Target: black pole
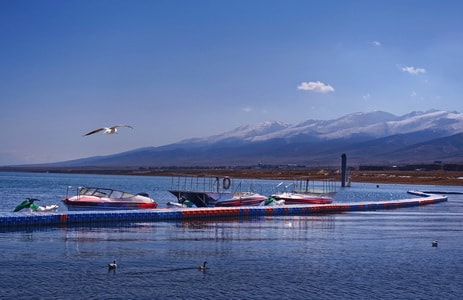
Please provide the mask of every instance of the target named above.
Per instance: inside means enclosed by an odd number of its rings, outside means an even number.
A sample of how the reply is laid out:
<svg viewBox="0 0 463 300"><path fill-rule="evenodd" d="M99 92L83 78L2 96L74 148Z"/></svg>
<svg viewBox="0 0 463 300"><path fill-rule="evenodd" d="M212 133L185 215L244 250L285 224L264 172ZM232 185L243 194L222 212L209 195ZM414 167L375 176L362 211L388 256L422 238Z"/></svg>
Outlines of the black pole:
<svg viewBox="0 0 463 300"><path fill-rule="evenodd" d="M341 182L341 186L344 187L345 187L346 177L346 163L347 157L346 159L346 154L342 154L341 159L342 157L342 162L341 177L342 175Z"/></svg>

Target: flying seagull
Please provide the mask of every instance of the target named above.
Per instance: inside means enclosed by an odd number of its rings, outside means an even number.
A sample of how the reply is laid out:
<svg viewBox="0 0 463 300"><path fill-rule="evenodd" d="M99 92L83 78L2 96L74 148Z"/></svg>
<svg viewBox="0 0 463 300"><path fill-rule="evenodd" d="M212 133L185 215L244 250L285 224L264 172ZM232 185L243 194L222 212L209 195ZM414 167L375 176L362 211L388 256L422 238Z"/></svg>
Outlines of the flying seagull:
<svg viewBox="0 0 463 300"><path fill-rule="evenodd" d="M86 136L103 131L107 134L117 134L117 128L122 127L127 127L133 129L133 127L129 125L114 125L116 126L108 127L103 127L92 131L83 135L84 136Z"/></svg>

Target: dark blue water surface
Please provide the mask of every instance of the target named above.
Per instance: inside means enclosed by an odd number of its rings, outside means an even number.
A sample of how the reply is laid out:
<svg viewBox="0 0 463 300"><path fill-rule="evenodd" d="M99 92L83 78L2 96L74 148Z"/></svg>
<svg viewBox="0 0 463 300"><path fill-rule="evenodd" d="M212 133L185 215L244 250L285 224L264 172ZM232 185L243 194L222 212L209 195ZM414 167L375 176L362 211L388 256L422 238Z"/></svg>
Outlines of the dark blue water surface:
<svg viewBox="0 0 463 300"><path fill-rule="evenodd" d="M50 227L15 229L0 229L0 299L283 299L460 299L463 294L463 195L452 195L447 202L426 206L366 212L353 212L325 215L267 217L248 219L176 222L143 222L65 227ZM88 185L118 188L134 192L147 192L158 201L160 207L175 199L167 193L172 179L164 177L14 173L0 173L0 214L10 213L25 197L40 198L42 205L60 204L59 211L66 211L59 201L66 193L66 186ZM400 185L384 185L353 183L352 188L338 189L335 202L379 201L414 197L406 194L406 190L417 189L448 191L462 191L462 187L443 187ZM279 181L243 180L243 183L259 187L262 193L271 194ZM108 271L107 264L116 258L118 265L116 272ZM196 268L208 260L208 269L202 272ZM438 240L439 247L431 247L432 240Z"/></svg>

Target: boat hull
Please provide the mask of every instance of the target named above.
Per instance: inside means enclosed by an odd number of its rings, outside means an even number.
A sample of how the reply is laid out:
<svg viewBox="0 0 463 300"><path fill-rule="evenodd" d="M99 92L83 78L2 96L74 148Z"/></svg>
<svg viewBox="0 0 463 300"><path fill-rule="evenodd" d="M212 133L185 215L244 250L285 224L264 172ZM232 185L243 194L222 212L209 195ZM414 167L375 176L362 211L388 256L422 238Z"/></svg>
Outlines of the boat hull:
<svg viewBox="0 0 463 300"><path fill-rule="evenodd" d="M63 199L62 202L66 205L67 209L71 211L92 210L128 210L149 209L153 209L157 208L157 203L142 203L121 201L115 202L103 201L85 200L81 200Z"/></svg>
<svg viewBox="0 0 463 300"><path fill-rule="evenodd" d="M215 206L220 207L241 206L254 206L259 205L264 201L268 199L267 197L257 194L250 194L252 195L247 195L241 196L239 195L227 200L223 200L219 201L216 202Z"/></svg>
<svg viewBox="0 0 463 300"><path fill-rule="evenodd" d="M189 200L197 207L213 207L236 206L246 206L259 205L263 201L267 199L267 197L259 194L253 193L238 193L224 192L220 193L212 192L186 191L174 190L169 190L170 193L174 195L178 199L180 203L185 200Z"/></svg>
<svg viewBox="0 0 463 300"><path fill-rule="evenodd" d="M297 204L329 204L333 202L333 198L329 196L325 195L310 194L288 193L282 193L280 194L275 194L271 196L273 198L277 200L284 200L286 205Z"/></svg>

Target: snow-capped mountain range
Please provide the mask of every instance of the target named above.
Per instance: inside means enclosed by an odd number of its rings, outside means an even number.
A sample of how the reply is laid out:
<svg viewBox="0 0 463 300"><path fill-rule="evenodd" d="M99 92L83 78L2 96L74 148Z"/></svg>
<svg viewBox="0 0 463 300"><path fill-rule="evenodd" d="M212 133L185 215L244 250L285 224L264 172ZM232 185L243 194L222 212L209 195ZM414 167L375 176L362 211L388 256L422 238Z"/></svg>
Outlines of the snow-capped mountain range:
<svg viewBox="0 0 463 300"><path fill-rule="evenodd" d="M414 112L401 116L397 116L390 113L379 111L364 113L353 113L334 120L308 120L299 124L292 125L276 121L270 121L240 127L224 133L207 137L187 139L176 143L159 147L150 147L137 149L113 155L94 157L46 165L57 167L127 168L214 166L240 166L261 164L299 164L309 166L334 166L339 164L341 154L345 153L351 165L431 163L438 161L449 163L463 163L463 113L432 110L424 112Z"/></svg>
<svg viewBox="0 0 463 300"><path fill-rule="evenodd" d="M432 110L425 112L414 112L401 116L397 116L390 113L379 111L364 113L353 113L337 119L331 120L309 120L296 125L292 125L276 121L268 121L256 124L239 127L231 131L221 134L203 138L195 138L182 141L181 143L204 143L211 144L229 140L239 140L249 142L254 142L270 140L275 138L282 139L291 139L297 136L304 135L326 140L348 138L361 135L376 138L399 134L406 134L420 131L429 130L442 132L442 134L451 134L463 132L463 114L458 112L450 112L444 111Z"/></svg>

